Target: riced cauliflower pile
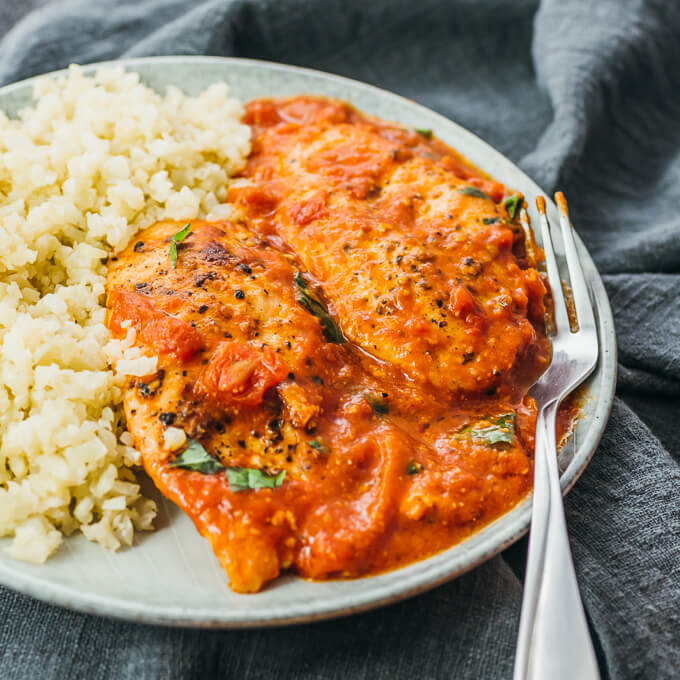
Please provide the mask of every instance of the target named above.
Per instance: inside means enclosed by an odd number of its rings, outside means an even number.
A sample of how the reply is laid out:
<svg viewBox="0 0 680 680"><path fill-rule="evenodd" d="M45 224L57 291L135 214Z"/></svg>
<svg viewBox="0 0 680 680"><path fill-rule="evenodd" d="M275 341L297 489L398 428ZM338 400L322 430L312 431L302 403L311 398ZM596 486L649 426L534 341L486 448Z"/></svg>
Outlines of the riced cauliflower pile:
<svg viewBox="0 0 680 680"><path fill-rule="evenodd" d="M106 68L89 77L73 65L65 78L39 80L35 86L33 106L22 111L18 119L10 119L0 112L0 536L14 537L8 549L14 557L35 562L47 560L67 535L77 530L110 549L131 544L135 529L150 529L156 510L152 500L143 498L131 467L139 464L139 455L120 421L123 374L142 375L155 367L155 357L140 357L130 332L125 341L111 340L105 325L104 288L107 256L123 248L138 230L162 218L228 217L228 206L223 204L229 177L242 168L249 150L250 129L241 123L241 103L228 97L227 85L218 82L193 99L172 87L162 96L140 83L139 76L119 68Z"/></svg>

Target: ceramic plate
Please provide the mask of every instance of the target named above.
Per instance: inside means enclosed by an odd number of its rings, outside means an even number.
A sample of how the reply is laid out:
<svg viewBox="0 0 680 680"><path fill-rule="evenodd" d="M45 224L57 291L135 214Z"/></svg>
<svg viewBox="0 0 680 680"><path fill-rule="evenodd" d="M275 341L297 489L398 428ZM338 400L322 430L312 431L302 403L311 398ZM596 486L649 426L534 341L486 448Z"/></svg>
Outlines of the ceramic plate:
<svg viewBox="0 0 680 680"><path fill-rule="evenodd" d="M308 582L289 574L256 595L238 595L229 590L225 576L208 545L182 511L148 487L147 492L157 499L160 510L155 532L138 534L133 548L113 554L79 536L70 537L44 566L15 562L2 551L7 539L0 540L0 584L46 601L86 612L142 622L201 627L250 627L306 622L362 611L409 597L456 577L493 556L519 538L529 528L531 498L463 542L446 551L412 565L381 575L348 581ZM457 124L409 100L365 84L320 72L252 60L180 56L126 60L117 63L140 74L143 82L159 91L173 84L194 95L215 81L227 80L233 94L245 101L255 97L310 93L345 99L366 113L414 127L427 128L497 180L524 194L531 206L541 190L529 177L493 148ZM589 255L579 241L583 264L590 283L597 314L601 351L599 366L589 380L582 418L560 455L562 489L566 492L584 470L602 435L612 405L616 366L614 325L604 286ZM31 79L0 89L0 108L11 115L30 102Z"/></svg>

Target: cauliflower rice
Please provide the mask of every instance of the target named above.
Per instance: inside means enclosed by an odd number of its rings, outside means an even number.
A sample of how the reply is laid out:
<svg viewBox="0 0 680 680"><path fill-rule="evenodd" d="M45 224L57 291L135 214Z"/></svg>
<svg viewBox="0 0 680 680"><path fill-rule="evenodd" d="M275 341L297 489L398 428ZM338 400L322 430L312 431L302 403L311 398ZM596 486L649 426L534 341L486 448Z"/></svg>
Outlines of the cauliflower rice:
<svg viewBox="0 0 680 680"><path fill-rule="evenodd" d="M112 550L131 544L135 529L151 529L156 510L153 500L143 498L132 470L141 460L120 420L123 375L143 375L155 369L155 357L143 357L133 348L134 330L123 341L111 339L105 325L104 288L107 256L125 247L137 231L163 218L228 217L228 206L223 204L229 177L243 167L250 143L250 129L241 123L242 104L228 97L227 85L218 82L193 99L170 87L163 97L141 84L138 75L116 68L102 68L91 78L73 65L65 78L37 80L34 89L35 104L13 121L0 112L0 437L0 536L14 537L8 549L13 557L43 563L58 547L65 536L79 529L86 537Z"/></svg>

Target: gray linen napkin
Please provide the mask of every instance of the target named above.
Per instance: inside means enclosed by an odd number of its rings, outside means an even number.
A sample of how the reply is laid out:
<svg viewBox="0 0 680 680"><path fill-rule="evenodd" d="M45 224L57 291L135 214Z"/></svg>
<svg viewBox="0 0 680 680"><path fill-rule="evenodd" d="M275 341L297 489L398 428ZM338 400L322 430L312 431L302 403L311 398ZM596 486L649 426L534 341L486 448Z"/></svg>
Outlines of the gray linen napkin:
<svg viewBox="0 0 680 680"><path fill-rule="evenodd" d="M604 275L616 319L619 340L620 378L612 417L596 456L567 499L566 507L575 560L604 678L680 678L680 245L680 4L661 0L544 0L436 0L367 2L359 0L64 0L47 4L8 29L23 10L45 4L45 0L0 9L6 33L0 45L0 82L4 83L68 65L127 56L179 53L247 56L309 66L365 80L409 96L462 123L518 162L547 192L559 187L567 193L576 225ZM490 679L511 677L526 541L522 542L462 578L402 604L342 620L278 630L223 632L166 629L133 625L66 612L0 588L0 678L253 678Z"/></svg>

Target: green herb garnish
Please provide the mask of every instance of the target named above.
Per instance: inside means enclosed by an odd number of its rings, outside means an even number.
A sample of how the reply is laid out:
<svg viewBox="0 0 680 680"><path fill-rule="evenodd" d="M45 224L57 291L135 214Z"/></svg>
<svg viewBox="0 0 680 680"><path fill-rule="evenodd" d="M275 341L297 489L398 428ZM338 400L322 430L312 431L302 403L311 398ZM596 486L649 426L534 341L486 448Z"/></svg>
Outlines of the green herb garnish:
<svg viewBox="0 0 680 680"><path fill-rule="evenodd" d="M232 491L238 492L250 489L272 488L281 487L287 471L283 470L275 475L270 475L258 469L248 468L226 468L225 471Z"/></svg>
<svg viewBox="0 0 680 680"><path fill-rule="evenodd" d="M523 200L523 196L516 194L506 199L503 203L511 219L514 219L518 211L521 207Z"/></svg>
<svg viewBox="0 0 680 680"><path fill-rule="evenodd" d="M188 438L186 447L182 453L169 463L169 467L178 467L195 471L205 474L213 474L225 468L217 459L213 458L199 442L193 439Z"/></svg>
<svg viewBox="0 0 680 680"><path fill-rule="evenodd" d="M483 224L488 225L496 224L500 222L500 218L496 217L491 217L489 218L483 218L482 220Z"/></svg>
<svg viewBox="0 0 680 680"><path fill-rule="evenodd" d="M474 440L483 442L491 446L499 444L512 444L514 440L516 414L512 413L508 413L496 417L492 419L485 419L485 422L490 422L490 425L483 426L480 424L473 426L467 426L459 432L459 436L467 436Z"/></svg>
<svg viewBox="0 0 680 680"><path fill-rule="evenodd" d="M413 459L411 459L408 464L405 472L409 475L415 475L421 472L425 468L422 464L418 462Z"/></svg>
<svg viewBox="0 0 680 680"><path fill-rule="evenodd" d="M298 289L301 289L306 291L307 287L307 282L304 280L300 271L296 271L294 279L296 285Z"/></svg>
<svg viewBox="0 0 680 680"><path fill-rule="evenodd" d="M480 198L484 199L491 200L487 194L476 187L472 186L465 186L457 188L459 193Z"/></svg>
<svg viewBox="0 0 680 680"><path fill-rule="evenodd" d="M386 400L386 397L380 397L376 395L372 394L366 394L365 397L367 401L375 413L381 415L385 415L389 413L389 404Z"/></svg>
<svg viewBox="0 0 680 680"><path fill-rule="evenodd" d="M318 440L311 440L307 442L309 446L320 452L324 452L324 447L322 443Z"/></svg>
<svg viewBox="0 0 680 680"><path fill-rule="evenodd" d="M433 133L431 129L415 129L415 131L427 139L431 139L433 135Z"/></svg>
<svg viewBox="0 0 680 680"><path fill-rule="evenodd" d="M189 235L190 231L191 223L187 223L184 227L172 236L169 249L169 255L172 267L176 269L177 258L178 254L177 249L177 243L180 243Z"/></svg>
<svg viewBox="0 0 680 680"><path fill-rule="evenodd" d="M296 297L297 301L301 304L314 316L318 319L322 327L326 339L330 342L338 344L344 344L346 340L339 327L322 303L307 290L307 285L299 271L295 274L295 281L297 289Z"/></svg>
<svg viewBox="0 0 680 680"><path fill-rule="evenodd" d="M169 467L177 467L194 471L204 474L212 474L224 470L232 491L237 492L249 489L272 488L281 486L286 474L285 469L276 475L270 475L258 469L248 468L227 468L218 460L212 457L198 441L189 438L185 450L170 463Z"/></svg>

